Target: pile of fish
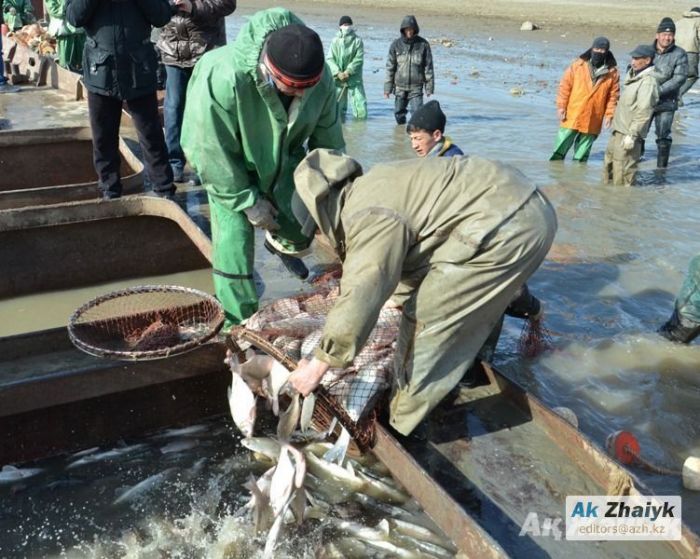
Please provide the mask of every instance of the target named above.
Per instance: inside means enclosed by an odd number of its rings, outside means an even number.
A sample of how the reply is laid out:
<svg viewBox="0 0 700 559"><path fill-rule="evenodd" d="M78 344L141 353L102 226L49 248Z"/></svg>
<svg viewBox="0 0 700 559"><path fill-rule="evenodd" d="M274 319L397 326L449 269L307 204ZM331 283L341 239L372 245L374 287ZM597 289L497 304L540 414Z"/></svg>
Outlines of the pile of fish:
<svg viewBox="0 0 700 559"><path fill-rule="evenodd" d="M392 479L384 466L369 456L350 458L347 454L350 441L350 434L343 427L334 445L326 441L337 426L333 423L326 432L320 433L310 428L315 400L313 395L303 399L296 393L289 395L287 408L280 407L280 397L284 392L289 371L271 357L250 352L242 364L233 353L228 352L227 361L232 373L232 383L228 393L231 414L236 425L243 435L242 445L252 451L255 459L269 467L257 480L251 475L245 486L251 493L251 499L238 511L237 515L251 515L257 533L267 533L263 557L271 558L283 527L288 524L300 525L309 518L324 522L339 536L324 546L321 557L393 557L406 558L454 557L455 551L450 542L427 527L412 520L411 514L398 506L410 501L409 495ZM256 419L258 397L265 398L278 420L276 438L253 436ZM346 512L348 502L368 506L384 512L385 517L371 526L363 524Z"/></svg>
<svg viewBox="0 0 700 559"><path fill-rule="evenodd" d="M382 308L377 323L371 332L364 347L354 360L352 366L346 369L332 368L324 376L322 384L344 409L353 421L358 421L373 408L379 395L390 386L393 372L393 359L401 315L401 310L389 303ZM340 291L337 286L310 294L276 300L253 315L246 323L246 329L262 335L295 361L312 358L321 340L327 314L337 298ZM267 375L273 365L269 362L263 363L258 361L254 364L244 365L244 377L250 384L252 376L259 380ZM275 377L277 372L271 372L273 379L272 384L276 386Z"/></svg>

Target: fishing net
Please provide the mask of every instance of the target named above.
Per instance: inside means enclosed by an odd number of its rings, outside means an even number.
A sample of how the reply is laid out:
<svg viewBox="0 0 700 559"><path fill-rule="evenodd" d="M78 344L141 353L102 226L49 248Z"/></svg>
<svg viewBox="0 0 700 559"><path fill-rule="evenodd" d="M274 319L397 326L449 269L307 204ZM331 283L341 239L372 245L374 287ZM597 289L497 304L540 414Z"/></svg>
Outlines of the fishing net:
<svg viewBox="0 0 700 559"><path fill-rule="evenodd" d="M133 287L103 295L83 305L70 317L68 327L69 337L75 346L92 355L127 360L159 359L189 351L213 338L221 328L224 318L223 309L213 296L195 289L177 286L161 285L146 285Z"/></svg>
<svg viewBox="0 0 700 559"><path fill-rule="evenodd" d="M366 435L364 428L374 420L373 412L385 391L390 386L393 372L393 358L401 314L401 309L387 306L382 309L379 318L364 347L348 368L331 368L324 377L321 386L325 400L332 415L336 416L351 433L356 440ZM295 296L277 300L263 307L246 322L245 328L232 332L235 336L270 353L276 353L294 363L301 359L311 359L321 340L327 313L334 305L339 295L339 270L321 276L315 281L311 290ZM270 347L277 352L269 352Z"/></svg>

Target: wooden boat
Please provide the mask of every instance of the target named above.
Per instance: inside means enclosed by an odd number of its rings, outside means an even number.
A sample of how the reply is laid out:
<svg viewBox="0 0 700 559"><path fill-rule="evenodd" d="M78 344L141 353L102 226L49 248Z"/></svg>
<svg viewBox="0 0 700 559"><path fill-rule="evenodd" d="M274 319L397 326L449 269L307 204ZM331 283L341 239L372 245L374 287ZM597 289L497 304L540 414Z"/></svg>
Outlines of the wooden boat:
<svg viewBox="0 0 700 559"><path fill-rule="evenodd" d="M89 127L70 127L33 130L8 130L0 132L0 210L36 205L56 204L98 198L97 179L93 166L91 133ZM124 194L141 192L143 187L143 165L124 141L120 138L121 174Z"/></svg>

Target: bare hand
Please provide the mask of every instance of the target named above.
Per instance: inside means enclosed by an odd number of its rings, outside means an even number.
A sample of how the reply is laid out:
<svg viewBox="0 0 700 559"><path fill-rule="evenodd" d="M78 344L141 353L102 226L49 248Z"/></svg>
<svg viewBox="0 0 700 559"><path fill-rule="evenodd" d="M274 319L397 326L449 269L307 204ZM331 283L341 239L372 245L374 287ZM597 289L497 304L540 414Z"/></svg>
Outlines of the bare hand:
<svg viewBox="0 0 700 559"><path fill-rule="evenodd" d="M559 109L557 110L558 116L560 121L564 121L566 118L566 110L564 109Z"/></svg>
<svg viewBox="0 0 700 559"><path fill-rule="evenodd" d="M330 365L314 357L310 362L304 359L299 361L297 369L293 371L288 379L288 383L303 396L306 396L315 390L319 385L325 373L330 367Z"/></svg>
<svg viewBox="0 0 700 559"><path fill-rule="evenodd" d="M175 4L178 8L181 11L189 15L192 11L192 4L191 0L175 0Z"/></svg>
<svg viewBox="0 0 700 559"><path fill-rule="evenodd" d="M606 128L610 128L611 125L613 120L613 117L609 116L604 118L604 127Z"/></svg>
<svg viewBox="0 0 700 559"><path fill-rule="evenodd" d="M12 15L16 15L17 11L16 12L16 8L12 7L9 9L9 13Z"/></svg>
<svg viewBox="0 0 700 559"><path fill-rule="evenodd" d="M389 99L390 95L391 94L385 93L384 92L384 97L387 99Z"/></svg>

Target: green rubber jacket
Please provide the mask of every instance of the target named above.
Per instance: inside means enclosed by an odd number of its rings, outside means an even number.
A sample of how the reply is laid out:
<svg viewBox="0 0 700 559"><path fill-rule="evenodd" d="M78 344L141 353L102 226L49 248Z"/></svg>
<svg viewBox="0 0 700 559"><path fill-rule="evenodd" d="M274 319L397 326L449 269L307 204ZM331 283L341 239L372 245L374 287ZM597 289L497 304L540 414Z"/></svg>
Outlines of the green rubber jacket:
<svg viewBox="0 0 700 559"><path fill-rule="evenodd" d="M4 21L10 31L12 31L20 28L35 21L32 4L30 0L3 0L3 15ZM15 14L10 13L11 8L16 10Z"/></svg>
<svg viewBox="0 0 700 559"><path fill-rule="evenodd" d="M362 39L358 37L352 29L345 32L341 29L333 39L327 55L326 60L334 77L341 72L347 72L349 77L346 83L350 87L362 83L362 73L364 58L364 49ZM339 82L340 86L344 82Z"/></svg>
<svg viewBox="0 0 700 559"><path fill-rule="evenodd" d="M238 212L254 205L261 194L270 199L281 213L277 218L283 230L295 223L291 209L291 196L294 190L293 171L305 155L307 139L309 150L320 147L343 150L345 146L338 111L333 78L327 66L320 82L305 92L299 103L293 103L288 114L278 96L276 89L260 76L259 59L267 35L272 31L290 24L304 23L287 9L274 8L255 13L243 27L233 43L205 54L196 65L188 87L181 141L188 160L201 178L210 195L227 210Z"/></svg>

